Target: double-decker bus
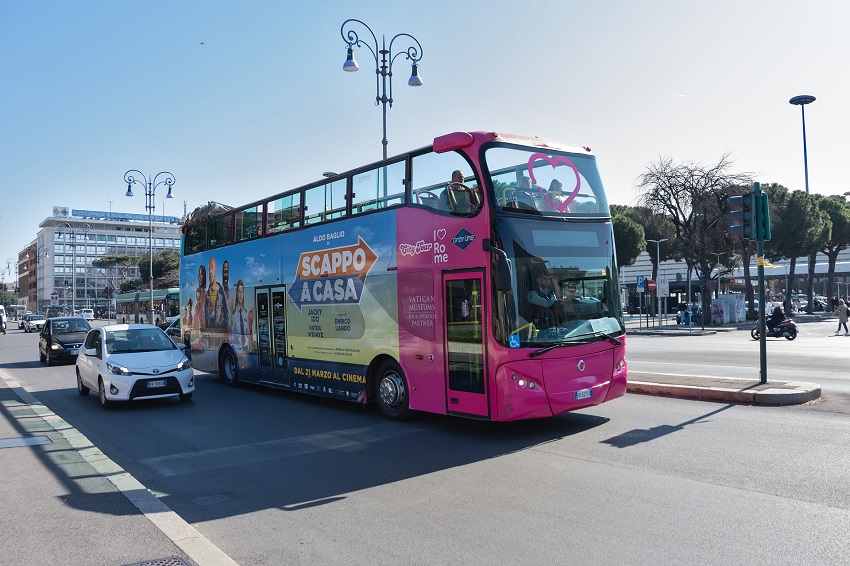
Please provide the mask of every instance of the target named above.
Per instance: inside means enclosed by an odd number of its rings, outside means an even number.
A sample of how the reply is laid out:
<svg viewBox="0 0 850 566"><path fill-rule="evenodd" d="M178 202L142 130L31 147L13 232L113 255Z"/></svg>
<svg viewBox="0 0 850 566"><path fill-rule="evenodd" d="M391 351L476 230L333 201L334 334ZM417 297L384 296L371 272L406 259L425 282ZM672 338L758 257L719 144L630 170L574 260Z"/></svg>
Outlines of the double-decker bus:
<svg viewBox="0 0 850 566"><path fill-rule="evenodd" d="M302 186L235 209L213 203L191 213L184 224L180 280L182 326L196 369L218 373L226 383L249 382L361 403L374 402L387 417L404 418L413 410L501 421L546 417L597 404L622 396L626 390L625 337L610 211L591 149L531 137L487 132L457 132L435 138L432 145Z"/></svg>

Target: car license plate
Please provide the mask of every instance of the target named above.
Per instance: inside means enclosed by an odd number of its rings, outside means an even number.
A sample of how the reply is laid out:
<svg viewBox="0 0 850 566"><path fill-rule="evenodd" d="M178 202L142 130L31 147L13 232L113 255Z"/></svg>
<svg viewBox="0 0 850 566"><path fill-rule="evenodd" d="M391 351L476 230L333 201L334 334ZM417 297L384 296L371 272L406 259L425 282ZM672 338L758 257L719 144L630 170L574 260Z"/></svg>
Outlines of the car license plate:
<svg viewBox="0 0 850 566"><path fill-rule="evenodd" d="M592 397L592 389L587 388L589 389L585 389L581 390L575 392L575 400L577 400L586 399Z"/></svg>
<svg viewBox="0 0 850 566"><path fill-rule="evenodd" d="M154 388L163 387L167 384L165 380L152 380L147 382L147 387L150 388Z"/></svg>

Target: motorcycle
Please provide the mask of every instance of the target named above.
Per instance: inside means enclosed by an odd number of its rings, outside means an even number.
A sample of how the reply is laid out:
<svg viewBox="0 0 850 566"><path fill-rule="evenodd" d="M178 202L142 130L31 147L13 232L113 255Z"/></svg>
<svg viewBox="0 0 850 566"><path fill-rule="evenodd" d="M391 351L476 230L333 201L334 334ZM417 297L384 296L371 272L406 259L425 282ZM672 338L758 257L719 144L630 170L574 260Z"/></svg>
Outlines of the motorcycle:
<svg viewBox="0 0 850 566"><path fill-rule="evenodd" d="M795 339L797 337L798 331L796 323L791 319L787 319L774 326L772 330L766 332L765 336L768 337L785 338L790 341ZM760 337L760 330L759 326L757 326L751 330L751 336L754 340L758 340Z"/></svg>

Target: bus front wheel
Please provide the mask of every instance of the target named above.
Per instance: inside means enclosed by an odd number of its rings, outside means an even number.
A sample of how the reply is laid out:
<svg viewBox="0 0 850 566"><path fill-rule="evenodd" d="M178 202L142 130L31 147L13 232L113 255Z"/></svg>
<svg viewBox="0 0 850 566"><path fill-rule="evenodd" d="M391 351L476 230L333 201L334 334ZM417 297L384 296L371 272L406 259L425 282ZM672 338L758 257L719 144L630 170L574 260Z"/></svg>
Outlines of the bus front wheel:
<svg viewBox="0 0 850 566"><path fill-rule="evenodd" d="M381 412L389 418L397 420L404 420L408 418L410 413L408 388L406 380L402 370L395 361L387 361L380 366L377 375L375 398Z"/></svg>
<svg viewBox="0 0 850 566"><path fill-rule="evenodd" d="M238 374L239 370L238 361L235 354L231 348L227 347L223 351L220 357L219 364L219 374L225 383L229 385L234 386L238 384L239 378Z"/></svg>

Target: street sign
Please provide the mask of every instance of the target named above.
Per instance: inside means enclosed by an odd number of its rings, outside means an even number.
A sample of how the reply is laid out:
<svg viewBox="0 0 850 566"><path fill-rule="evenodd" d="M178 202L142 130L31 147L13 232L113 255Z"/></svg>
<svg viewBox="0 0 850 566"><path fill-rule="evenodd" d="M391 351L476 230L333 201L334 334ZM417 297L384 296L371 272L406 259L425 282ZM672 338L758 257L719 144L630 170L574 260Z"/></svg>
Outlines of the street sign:
<svg viewBox="0 0 850 566"><path fill-rule="evenodd" d="M656 287L656 282L653 280L647 280L646 283L647 288L649 292L655 291Z"/></svg>
<svg viewBox="0 0 850 566"><path fill-rule="evenodd" d="M636 277L637 283L637 292L642 293L646 290L644 289L645 283L645 277L640 275Z"/></svg>
<svg viewBox="0 0 850 566"><path fill-rule="evenodd" d="M658 295L660 297L670 297L670 286L669 281L665 278L659 278L658 283L657 281Z"/></svg>
<svg viewBox="0 0 850 566"><path fill-rule="evenodd" d="M567 289L570 294L575 294L576 288L577 287L573 284L569 284L571 285L568 285Z"/></svg>

